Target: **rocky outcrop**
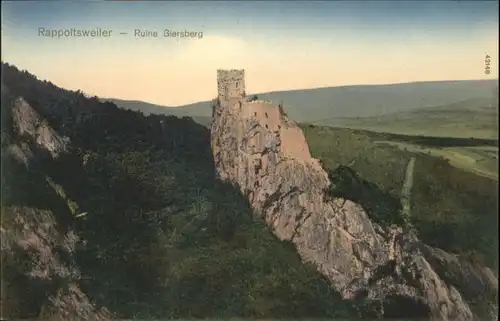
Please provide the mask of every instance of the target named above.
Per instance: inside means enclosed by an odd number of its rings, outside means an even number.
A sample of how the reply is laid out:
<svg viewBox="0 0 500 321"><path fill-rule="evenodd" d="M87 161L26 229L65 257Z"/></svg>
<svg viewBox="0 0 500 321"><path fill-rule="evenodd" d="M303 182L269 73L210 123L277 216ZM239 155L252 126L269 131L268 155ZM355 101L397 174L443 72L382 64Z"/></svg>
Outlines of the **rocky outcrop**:
<svg viewBox="0 0 500 321"><path fill-rule="evenodd" d="M62 233L52 212L48 211L23 207L2 208L1 248L2 253L4 292L2 296L2 313L4 317L24 315L28 312L42 320L103 320L110 319L111 315L107 310L96 308L78 286L81 275L72 258L79 238L70 230Z"/></svg>
<svg viewBox="0 0 500 321"><path fill-rule="evenodd" d="M244 97L237 98L219 94L211 130L211 141L214 160L218 177L237 186L248 199L253 208L272 228L278 238L292 242L304 261L313 263L323 275L327 277L344 298L369 303L376 315L390 317L435 317L441 320L473 320L473 313L460 287L456 284L444 279L432 265L435 260L430 258L429 248L423 244L411 233L398 228L384 228L372 222L361 206L345 199L329 199L326 195L330 182L327 174L318 161L311 157L304 137L298 126L285 115L270 116L280 112L278 107L261 101L246 102ZM486 292L497 288L497 280L490 272L475 285ZM439 257L443 256L435 251L432 255Z"/></svg>
<svg viewBox="0 0 500 321"><path fill-rule="evenodd" d="M2 261L2 291L1 312L3 317L11 318L26 317L36 317L41 321L76 320L107 320L113 316L106 309L96 307L80 287L82 277L74 258L79 239L67 224L72 218L56 216L54 209L34 208L27 204L22 205L2 203L1 241ZM20 164L24 165L23 174L33 179L32 168L37 172L40 158L54 161L69 150L69 140L63 138L51 128L44 118L22 98L8 101L4 95L7 91L2 87L2 109L9 109L7 115L11 117L10 129L1 129L10 133L9 145L5 149L6 153L2 155L2 161L12 161L11 165ZM3 186L2 191L12 186ZM21 199L30 199L28 196ZM36 184L34 178L32 184Z"/></svg>
<svg viewBox="0 0 500 321"><path fill-rule="evenodd" d="M51 128L46 120L41 117L23 98L19 98L14 101L12 108L12 116L14 129L20 137L26 137L35 142L37 147L48 152L53 158L57 158L61 154L67 152L67 147L69 142L68 138L62 138Z"/></svg>

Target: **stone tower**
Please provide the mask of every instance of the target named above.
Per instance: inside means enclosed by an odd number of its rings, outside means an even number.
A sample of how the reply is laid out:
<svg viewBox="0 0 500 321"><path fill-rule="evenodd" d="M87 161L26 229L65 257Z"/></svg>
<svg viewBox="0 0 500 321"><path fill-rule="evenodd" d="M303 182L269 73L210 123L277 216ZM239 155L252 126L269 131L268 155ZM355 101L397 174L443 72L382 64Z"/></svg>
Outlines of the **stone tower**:
<svg viewBox="0 0 500 321"><path fill-rule="evenodd" d="M245 97L245 88L244 69L233 69L229 70L217 69L218 97L220 101L227 101L235 99L240 100Z"/></svg>

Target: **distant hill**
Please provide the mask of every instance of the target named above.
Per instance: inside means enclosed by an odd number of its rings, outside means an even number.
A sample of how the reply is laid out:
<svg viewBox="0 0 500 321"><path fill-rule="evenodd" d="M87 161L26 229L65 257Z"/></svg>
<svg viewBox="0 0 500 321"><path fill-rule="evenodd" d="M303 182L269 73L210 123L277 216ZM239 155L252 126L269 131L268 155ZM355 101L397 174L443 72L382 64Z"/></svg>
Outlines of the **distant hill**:
<svg viewBox="0 0 500 321"><path fill-rule="evenodd" d="M185 117L190 117L198 123L206 126L211 123L211 102L203 102L181 107L170 107L148 103L140 101L133 101L110 98L100 99L103 101L109 101L124 109L141 112L145 115L155 114L160 115L172 115L180 118Z"/></svg>
<svg viewBox="0 0 500 321"><path fill-rule="evenodd" d="M422 108L448 105L459 102L478 99L498 101L498 80L463 80L457 81L420 82L383 85L365 85L334 87L262 93L256 93L259 98L272 101L276 103L282 102L288 115L299 122L315 122L333 118L348 117L371 117L414 110ZM146 114L150 113L195 117L201 122L209 122L211 117L211 101L200 102L179 107L170 107L151 104L145 102L114 99L105 99L111 101L123 108L142 112Z"/></svg>
<svg viewBox="0 0 500 321"><path fill-rule="evenodd" d="M417 135L447 137L498 139L498 101L494 101L489 98L476 98L441 106L423 108L370 117L335 117L314 122L315 125L323 125L348 128L369 130L379 132L387 132L408 135Z"/></svg>

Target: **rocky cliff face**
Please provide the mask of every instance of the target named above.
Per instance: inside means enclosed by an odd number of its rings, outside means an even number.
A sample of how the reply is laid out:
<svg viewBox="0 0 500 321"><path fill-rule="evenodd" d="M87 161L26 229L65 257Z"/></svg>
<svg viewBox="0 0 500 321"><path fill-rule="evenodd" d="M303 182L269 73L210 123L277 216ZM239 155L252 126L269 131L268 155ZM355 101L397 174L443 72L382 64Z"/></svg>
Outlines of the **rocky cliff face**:
<svg viewBox="0 0 500 321"><path fill-rule="evenodd" d="M13 204L6 206L2 205L1 250L2 254L2 316L7 318L20 316L29 317L37 317L41 320L106 320L112 316L107 310L96 307L82 290L79 285L82 277L75 262L75 249L79 242L78 238L68 225L61 222L61 218L56 217L53 211L48 209L32 208L25 204L17 206ZM6 146L2 161L10 160L13 166L21 166L29 177L31 169L36 171L40 159L55 160L68 151L69 141L59 136L49 125L38 112L21 98L9 99L6 89L2 85L2 109L7 108L11 117L11 134L10 145ZM50 178L46 177L47 181L51 183ZM3 186L3 193L7 187ZM54 189L58 188L52 184Z"/></svg>
<svg viewBox="0 0 500 321"><path fill-rule="evenodd" d="M260 101L246 102L242 99L218 97L211 129L211 140L214 160L219 179L234 183L248 199L255 212L263 217L279 239L292 242L304 261L312 262L318 269L346 299L358 300L370 306L369 310L379 316L392 317L435 317L441 320L472 320L474 315L469 298L471 293L497 293L498 281L488 269L465 265L449 254L431 248L421 243L414 235L399 228L384 228L372 222L367 214L359 205L344 199L330 199L325 195L330 182L327 174L318 161L310 156L305 139L299 127L282 113L278 118L269 116L279 111L278 107Z"/></svg>
<svg viewBox="0 0 500 321"><path fill-rule="evenodd" d="M110 312L95 307L79 286L81 275L72 258L79 238L70 230L62 232L53 213L49 211L24 207L9 207L2 210L2 225L10 227L1 229L3 272L2 315L6 317L30 314L44 321L75 320L108 320L111 316Z"/></svg>
<svg viewBox="0 0 500 321"><path fill-rule="evenodd" d="M61 137L49 126L48 122L43 119L23 98L19 97L13 103L12 114L14 129L17 135L25 138L35 143L37 147L49 153L51 157L56 158L61 154L67 152L68 147L67 146L68 140Z"/></svg>

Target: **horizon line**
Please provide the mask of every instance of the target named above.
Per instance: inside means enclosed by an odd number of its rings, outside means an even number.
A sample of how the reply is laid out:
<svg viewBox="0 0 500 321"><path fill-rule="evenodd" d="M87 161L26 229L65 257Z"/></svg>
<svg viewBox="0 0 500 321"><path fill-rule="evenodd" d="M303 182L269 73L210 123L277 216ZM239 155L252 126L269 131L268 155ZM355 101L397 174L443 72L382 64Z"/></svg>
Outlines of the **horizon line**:
<svg viewBox="0 0 500 321"><path fill-rule="evenodd" d="M334 86L328 86L314 87L295 89L286 89L246 94L247 96L254 95L261 95L285 92L291 92L326 89L353 87L378 87L396 85L403 85L425 83L453 82L472 81L496 81L498 86L499 78L478 78L474 79L461 79L427 80L389 83L379 84L350 84ZM104 97L86 92L84 88L72 89L58 85L49 79L40 77L26 69L22 69L11 63L1 60L0 63L12 66L21 71L25 71L42 81L50 82L57 87L67 90L80 91L90 96L95 96L102 100L108 100L113 99L131 102L140 102L162 107L167 108L179 108L206 102L210 102L213 98L208 99L186 104L176 105L168 105L160 104L149 101L133 99L128 99L113 97ZM217 79L214 76L214 81ZM215 72L220 69L219 67Z"/></svg>
<svg viewBox="0 0 500 321"><path fill-rule="evenodd" d="M245 96L272 94L274 93L291 92L327 89L337 88L356 87L378 87L396 85L403 85L425 83L455 82L472 81L494 81L498 82L500 78L479 78L477 79L466 79L444 80L415 81L401 82L394 83L376 84L355 84L347 85L331 86L315 87L296 89L291 89L277 90L265 92L253 93L249 93ZM162 107L169 108L180 108L207 102L209 102L213 99L208 99L195 102L187 104L179 105L172 105L168 106L150 102L142 100L128 99L116 98L101 98L104 99L113 99L131 102L140 102Z"/></svg>

